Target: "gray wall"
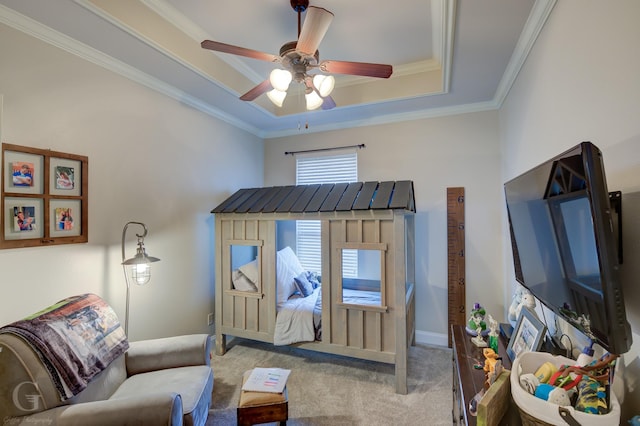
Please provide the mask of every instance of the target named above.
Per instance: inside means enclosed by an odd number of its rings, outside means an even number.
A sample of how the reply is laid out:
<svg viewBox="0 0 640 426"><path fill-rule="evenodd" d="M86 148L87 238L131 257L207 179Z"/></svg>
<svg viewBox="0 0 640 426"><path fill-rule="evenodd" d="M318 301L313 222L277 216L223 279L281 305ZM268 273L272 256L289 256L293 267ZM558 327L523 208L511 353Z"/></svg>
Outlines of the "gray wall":
<svg viewBox="0 0 640 426"><path fill-rule="evenodd" d="M416 203L416 321L418 341L447 346L447 264L446 187L465 186L466 249L467 307L479 300L496 319L504 319L504 290L502 270L502 255L501 220L503 207L497 112L491 111L360 128L318 134L301 132L299 135L265 141L265 186L295 184L295 157L283 154L287 151L347 146L363 142L367 147L357 151L359 181L413 180Z"/></svg>
<svg viewBox="0 0 640 426"><path fill-rule="evenodd" d="M500 111L500 138L503 156L503 180L507 180L583 141L591 141L602 149L609 190L621 190L623 195L624 263L621 269L627 315L633 331L634 344L624 358L615 377L625 378L624 387L618 382L617 390L624 393L623 420L639 413L640 395L638 388L640 376L640 291L637 283L640 272L640 180L640 52L637 45L640 35L637 19L640 15L640 2L633 0L617 0L612 2L568 0L558 2ZM504 223L505 273L506 290L515 285L505 219Z"/></svg>
<svg viewBox="0 0 640 426"><path fill-rule="evenodd" d="M148 253L162 260L153 265L150 284L132 287L129 332L131 340L198 332L212 332L206 320L214 305L213 218L209 211L238 188L261 186L263 175L263 144L260 139L84 60L0 24L0 92L3 96L2 142L89 156L89 244L0 250L0 325L14 321L73 294L93 292L105 298L124 322L125 284L121 265L121 236L124 223L132 220L147 223L150 233L145 242ZM135 234L141 229L129 228L127 255L135 254ZM246 167L238 167L228 158L239 158Z"/></svg>

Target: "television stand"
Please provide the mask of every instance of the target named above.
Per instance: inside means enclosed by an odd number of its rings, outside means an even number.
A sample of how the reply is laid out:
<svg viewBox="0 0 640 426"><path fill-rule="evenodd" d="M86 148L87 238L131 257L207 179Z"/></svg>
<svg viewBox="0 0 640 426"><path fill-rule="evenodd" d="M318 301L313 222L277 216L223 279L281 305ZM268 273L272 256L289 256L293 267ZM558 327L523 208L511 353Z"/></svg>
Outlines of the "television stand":
<svg viewBox="0 0 640 426"><path fill-rule="evenodd" d="M479 369L473 366L484 364L483 348L476 347L471 341L471 337L467 334L463 325L451 325L453 377L453 408L452 413L454 425L477 425L477 418L469 414L469 403L484 386L485 378L485 373L482 368ZM507 412L498 424L521 425L519 412L511 397L509 397ZM499 339L498 353L502 358L504 369L511 370L511 361L507 355L506 348L508 341L501 335Z"/></svg>

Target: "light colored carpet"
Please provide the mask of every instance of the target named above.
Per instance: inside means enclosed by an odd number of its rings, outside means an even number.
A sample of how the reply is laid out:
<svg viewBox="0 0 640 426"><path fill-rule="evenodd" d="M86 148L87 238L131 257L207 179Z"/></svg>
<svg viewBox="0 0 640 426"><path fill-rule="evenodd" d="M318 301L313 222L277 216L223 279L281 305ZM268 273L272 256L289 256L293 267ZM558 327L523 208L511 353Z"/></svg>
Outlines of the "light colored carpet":
<svg viewBox="0 0 640 426"><path fill-rule="evenodd" d="M395 393L394 369L392 365L315 352L291 347L280 347L269 344L242 339L228 339L227 352L224 356L212 355L212 366L214 373L214 386L212 408L209 413L207 426L236 425L236 408L239 397L241 377L244 371L257 367L279 367L293 370L287 383L289 400L289 420L287 424L292 426L301 425L451 425L452 421L452 370L451 349L437 347L417 346L409 348L408 377L408 395L399 395Z"/></svg>

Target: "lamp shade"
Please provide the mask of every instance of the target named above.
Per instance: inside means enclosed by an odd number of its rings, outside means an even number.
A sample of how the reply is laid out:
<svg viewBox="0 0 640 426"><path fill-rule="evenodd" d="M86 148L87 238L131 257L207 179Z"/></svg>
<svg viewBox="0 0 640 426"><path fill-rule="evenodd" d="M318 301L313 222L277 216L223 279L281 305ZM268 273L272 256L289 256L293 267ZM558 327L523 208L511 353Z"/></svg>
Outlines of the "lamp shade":
<svg viewBox="0 0 640 426"><path fill-rule="evenodd" d="M266 93L268 97L277 107L282 107L285 98L287 94L287 92L286 91L282 91L275 89L274 89Z"/></svg>
<svg viewBox="0 0 640 426"><path fill-rule="evenodd" d="M306 106L307 110L312 110L316 109L322 105L323 101L323 100L314 89L305 94L306 102Z"/></svg>
<svg viewBox="0 0 640 426"><path fill-rule="evenodd" d="M329 95L332 91L335 85L335 79L333 76L321 74L318 74L313 77L313 85L316 89L321 97L325 97Z"/></svg>
<svg viewBox="0 0 640 426"><path fill-rule="evenodd" d="M277 90L286 92L292 80L292 75L289 71L281 69L275 68L270 74L270 82L273 88Z"/></svg>
<svg viewBox="0 0 640 426"><path fill-rule="evenodd" d="M131 266L131 276L134 282L139 285L146 284L150 279L150 263L159 261L160 259L147 255L143 245L139 245L135 257L125 260L122 264L124 267Z"/></svg>

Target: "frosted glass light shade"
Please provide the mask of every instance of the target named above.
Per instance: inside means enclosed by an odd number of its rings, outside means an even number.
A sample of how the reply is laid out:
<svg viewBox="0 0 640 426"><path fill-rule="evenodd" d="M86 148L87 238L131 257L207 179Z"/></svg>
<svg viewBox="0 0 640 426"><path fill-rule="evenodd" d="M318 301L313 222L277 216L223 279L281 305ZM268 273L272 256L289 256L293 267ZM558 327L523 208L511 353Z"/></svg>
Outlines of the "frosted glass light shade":
<svg viewBox="0 0 640 426"><path fill-rule="evenodd" d="M312 110L316 109L322 105L323 101L323 99L319 96L315 90L311 90L310 92L305 94L306 102L306 106L307 110Z"/></svg>
<svg viewBox="0 0 640 426"><path fill-rule="evenodd" d="M273 104L279 107L282 107L285 98L287 94L287 92L286 91L282 91L275 89L274 89L266 93L268 97L272 102Z"/></svg>
<svg viewBox="0 0 640 426"><path fill-rule="evenodd" d="M335 77L328 75L318 74L313 77L313 84L316 89L321 97L325 97L329 95L332 91L335 85Z"/></svg>
<svg viewBox="0 0 640 426"><path fill-rule="evenodd" d="M141 285L148 283L150 279L151 274L150 273L150 264L137 264L133 265L132 272L132 278L136 284Z"/></svg>
<svg viewBox="0 0 640 426"><path fill-rule="evenodd" d="M275 68L270 74L270 82L273 88L279 91L286 92L292 80L292 75L289 71Z"/></svg>

